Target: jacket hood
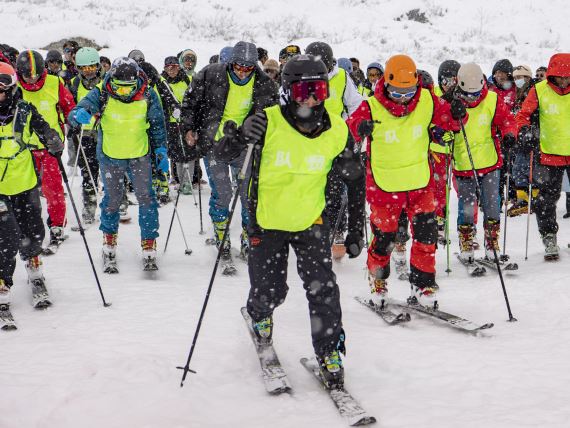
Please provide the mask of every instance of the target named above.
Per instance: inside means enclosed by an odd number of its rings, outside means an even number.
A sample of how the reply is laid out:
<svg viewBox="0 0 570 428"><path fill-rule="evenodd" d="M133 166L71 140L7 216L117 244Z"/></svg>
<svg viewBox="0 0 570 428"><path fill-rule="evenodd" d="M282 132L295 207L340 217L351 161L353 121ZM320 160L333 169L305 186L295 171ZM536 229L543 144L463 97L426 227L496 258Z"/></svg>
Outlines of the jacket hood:
<svg viewBox="0 0 570 428"><path fill-rule="evenodd" d="M560 77L570 77L570 53L560 53L553 55L550 59L549 64L547 69L546 78L555 76Z"/></svg>

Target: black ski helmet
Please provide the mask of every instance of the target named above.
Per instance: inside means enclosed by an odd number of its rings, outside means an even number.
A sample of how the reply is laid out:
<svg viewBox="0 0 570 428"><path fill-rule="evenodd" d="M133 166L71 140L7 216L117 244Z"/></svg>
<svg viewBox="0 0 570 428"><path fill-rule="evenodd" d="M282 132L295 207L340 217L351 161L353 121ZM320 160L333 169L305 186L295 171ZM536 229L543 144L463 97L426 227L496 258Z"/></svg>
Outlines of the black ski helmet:
<svg viewBox="0 0 570 428"><path fill-rule="evenodd" d="M45 67L45 63L43 58L39 52L32 50L25 50L20 53L17 58L16 63L16 70L19 77L33 78L42 75Z"/></svg>
<svg viewBox="0 0 570 428"><path fill-rule="evenodd" d="M328 71L333 69L335 63L333 53L331 46L324 42L313 42L308 45L305 50L305 54L314 56L321 60L325 65Z"/></svg>
<svg viewBox="0 0 570 428"><path fill-rule="evenodd" d="M290 85L293 83L300 81L322 80L326 81L328 87L328 72L326 67L322 60L312 55L308 55L297 55L291 58L284 66L281 76L283 89L285 93L289 93Z"/></svg>
<svg viewBox="0 0 570 428"><path fill-rule="evenodd" d="M434 82L432 77L430 73L425 70L419 69L417 69L417 73L421 76L422 82L422 87L428 89L431 87L433 88Z"/></svg>
<svg viewBox="0 0 570 428"><path fill-rule="evenodd" d="M454 60L444 60L440 65L438 71L438 83L441 88L442 84L442 78L450 78L457 77L458 72L460 67L461 67L460 63Z"/></svg>
<svg viewBox="0 0 570 428"><path fill-rule="evenodd" d="M114 60L110 70L109 71L110 78L122 81L136 81L138 77L140 68L134 60L130 58L124 57L120 57Z"/></svg>
<svg viewBox="0 0 570 428"><path fill-rule="evenodd" d="M61 53L57 50L49 50L47 54L45 60L46 63L50 62L54 62L63 63L63 58Z"/></svg>

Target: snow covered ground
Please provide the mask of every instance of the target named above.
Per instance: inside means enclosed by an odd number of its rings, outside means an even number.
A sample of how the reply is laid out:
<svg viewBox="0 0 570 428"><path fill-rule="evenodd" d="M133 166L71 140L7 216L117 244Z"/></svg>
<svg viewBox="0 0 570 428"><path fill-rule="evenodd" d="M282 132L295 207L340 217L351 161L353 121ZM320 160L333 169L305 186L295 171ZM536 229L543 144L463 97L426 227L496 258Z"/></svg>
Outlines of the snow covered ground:
<svg viewBox="0 0 570 428"><path fill-rule="evenodd" d="M103 308L79 233L72 232L58 254L43 260L54 307L42 312L33 310L22 264L18 264L13 291L13 312L20 330L0 335L1 428L135 427L150 428L207 427L345 427L326 395L299 363L299 357L312 355L306 299L291 256L288 300L275 313L275 347L296 391L290 396L270 397L264 391L254 350L239 311L248 293L248 278L245 264L238 265L239 273L235 278L217 277L191 367L197 374L189 374L184 388L179 388L181 371L175 369L185 362L215 258L215 251L203 243L205 236L199 234L199 215L191 196L181 197L180 212L193 255L184 256L184 244L177 225L156 277L147 276L140 270L139 235L136 219L120 228L118 261L122 273L116 276L99 275L110 308ZM495 322L495 328L472 337L415 316L409 325L390 327L352 298L369 292L364 271L365 256L334 264L341 289L348 354L345 360L347 387L380 422L376 426L410 428L567 427L570 414L568 357L570 353L568 273L570 220L562 220L563 202L559 205L561 261L544 264L534 216L531 220L529 260L524 262L526 218L509 219L507 250L520 266L518 274L504 276L517 323L509 323L498 277L492 270L485 278L471 279L452 254L450 275L445 275L445 250L437 252L441 308L479 322ZM164 57L189 46L197 51L200 67L223 46L244 38L268 49L272 58L290 41L304 47L316 38L330 41L339 57L357 55L363 64L405 51L421 65L434 73L442 60L453 57L461 61L478 60L489 72L495 60L505 57L534 67L546 64L551 54L570 45L566 2L509 1L493 2L334 0L325 3L296 0L267 2L165 1L158 8L155 1L1 0L3 22L0 41L22 48L37 48L64 37L82 35L109 46L101 53L113 57L140 47L158 67ZM95 226L86 233L99 273L101 234ZM394 19L417 7L425 13L430 23ZM172 205L161 208L161 237L158 244L163 249ZM390 284L391 294L404 298L409 284L393 279ZM232 241L239 242L239 220L234 220ZM204 191L205 229L211 232ZM79 182L73 190L79 203ZM453 233L453 250L457 249L457 236Z"/></svg>

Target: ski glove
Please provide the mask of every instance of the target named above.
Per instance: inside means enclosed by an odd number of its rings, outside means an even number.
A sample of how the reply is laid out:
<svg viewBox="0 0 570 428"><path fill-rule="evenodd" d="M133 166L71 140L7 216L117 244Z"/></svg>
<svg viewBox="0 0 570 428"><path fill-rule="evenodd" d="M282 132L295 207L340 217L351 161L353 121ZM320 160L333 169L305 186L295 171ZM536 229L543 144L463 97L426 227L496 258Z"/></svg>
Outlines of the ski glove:
<svg viewBox="0 0 570 428"><path fill-rule="evenodd" d="M522 127L519 133L518 138L519 143L521 151L525 153L530 153L535 147L538 143L539 139L539 136L535 136L533 132L533 128L527 125Z"/></svg>
<svg viewBox="0 0 570 428"><path fill-rule="evenodd" d="M513 134L509 133L504 136L503 141L504 146L507 151L514 147L517 141L516 137Z"/></svg>
<svg viewBox="0 0 570 428"><path fill-rule="evenodd" d="M169 170L169 163L167 155L167 151L165 147L160 147L154 150L154 152L156 156L156 164L159 171L163 174L167 173Z"/></svg>
<svg viewBox="0 0 570 428"><path fill-rule="evenodd" d="M451 114L453 119L455 120L459 120L463 119L466 115L466 109L462 101L458 99L453 99L451 102Z"/></svg>
<svg viewBox="0 0 570 428"><path fill-rule="evenodd" d="M371 135L372 131L373 131L374 123L372 120L364 120L358 125L358 129L357 131L362 140L363 139Z"/></svg>
<svg viewBox="0 0 570 428"><path fill-rule="evenodd" d="M242 133L245 139L248 140L258 141L262 139L265 133L267 126L267 120L264 113L257 113L251 116L246 119L242 127Z"/></svg>
<svg viewBox="0 0 570 428"><path fill-rule="evenodd" d="M355 258L359 256L361 252L364 247L364 241L361 233L357 231L355 232L349 232L345 240L344 245L349 256L349 258Z"/></svg>
<svg viewBox="0 0 570 428"><path fill-rule="evenodd" d="M229 120L225 122L223 129L224 136L228 138L230 141L234 141L236 138L238 134L237 124L233 121Z"/></svg>
<svg viewBox="0 0 570 428"><path fill-rule="evenodd" d="M83 108L79 107L76 112L75 117L76 121L82 125L86 125L90 123L91 119L91 115L88 111Z"/></svg>
<svg viewBox="0 0 570 428"><path fill-rule="evenodd" d="M53 133L48 133L50 134L45 136L45 144L49 153L55 157L60 157L64 149L64 144L58 134L54 130Z"/></svg>

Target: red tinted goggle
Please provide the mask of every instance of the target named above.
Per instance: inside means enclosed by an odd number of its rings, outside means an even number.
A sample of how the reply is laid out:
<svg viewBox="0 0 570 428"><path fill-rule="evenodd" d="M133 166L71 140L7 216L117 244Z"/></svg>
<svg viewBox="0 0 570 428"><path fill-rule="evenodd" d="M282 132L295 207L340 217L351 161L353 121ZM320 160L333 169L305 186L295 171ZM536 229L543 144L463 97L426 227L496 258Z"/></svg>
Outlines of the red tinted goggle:
<svg viewBox="0 0 570 428"><path fill-rule="evenodd" d="M326 81L320 80L314 81L302 81L296 82L291 84L290 89L290 95L293 100L297 102L303 102L308 100L312 96L318 101L325 101L328 97L328 86Z"/></svg>

